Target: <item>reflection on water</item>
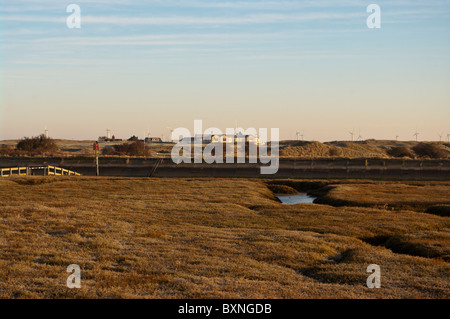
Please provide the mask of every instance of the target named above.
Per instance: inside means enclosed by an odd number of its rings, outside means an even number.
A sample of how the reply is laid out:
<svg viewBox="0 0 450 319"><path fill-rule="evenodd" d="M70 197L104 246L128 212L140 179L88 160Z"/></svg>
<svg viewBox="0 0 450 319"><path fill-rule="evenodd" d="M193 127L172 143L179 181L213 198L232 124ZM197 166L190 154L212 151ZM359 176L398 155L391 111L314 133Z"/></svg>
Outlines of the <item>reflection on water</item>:
<svg viewBox="0 0 450 319"><path fill-rule="evenodd" d="M305 193L298 193L300 194L292 195L274 195L283 203L281 204L290 205L302 203L313 203L315 197L310 196Z"/></svg>

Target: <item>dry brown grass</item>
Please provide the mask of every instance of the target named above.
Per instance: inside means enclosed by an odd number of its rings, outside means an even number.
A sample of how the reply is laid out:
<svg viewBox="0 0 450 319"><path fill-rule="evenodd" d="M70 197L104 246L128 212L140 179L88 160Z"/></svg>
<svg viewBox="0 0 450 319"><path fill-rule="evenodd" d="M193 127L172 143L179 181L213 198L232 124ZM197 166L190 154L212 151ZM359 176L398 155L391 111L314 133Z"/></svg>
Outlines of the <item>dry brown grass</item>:
<svg viewBox="0 0 450 319"><path fill-rule="evenodd" d="M408 209L418 211L424 211L429 207L437 205L446 205L450 204L450 182L366 182L353 182L349 183L345 182L338 184L330 184L324 197L320 198L318 202L324 204L329 204L337 206L355 206L376 207L386 209Z"/></svg>
<svg viewBox="0 0 450 319"><path fill-rule="evenodd" d="M347 141L325 143L317 142L301 141L301 142L285 144L281 143L280 154L281 157L299 157L316 158L331 157L362 158L385 158L389 157L384 149L373 143L361 142L345 142Z"/></svg>
<svg viewBox="0 0 450 319"><path fill-rule="evenodd" d="M297 190L287 185L269 184L267 184L267 187L275 194L287 194L285 195L293 194L297 194L298 192Z"/></svg>
<svg viewBox="0 0 450 319"><path fill-rule="evenodd" d="M400 157L409 158L418 158L422 159L431 158L440 158L445 159L450 156L450 149L446 143L431 142L421 143L415 142L375 140L368 140L364 141L339 141L322 143L314 141L280 141L280 157L295 158L301 157L306 158L321 158L332 157L355 158L396 158Z"/></svg>
<svg viewBox="0 0 450 319"><path fill-rule="evenodd" d="M95 178L79 177L43 179L39 177L1 179L0 187L0 298L338 298L449 298L449 223L448 218L406 210L392 211L367 207L333 207L325 205L301 204L291 206L281 205L265 185L257 181L222 179L165 179ZM374 263L381 265L383 288L373 290L366 287L366 266ZM69 290L66 286L66 266L77 263L82 268L82 289ZM441 201L439 188L449 186L442 184L427 195ZM434 252L424 257L414 255L419 248L426 252ZM408 247L403 251L398 250L401 245Z"/></svg>

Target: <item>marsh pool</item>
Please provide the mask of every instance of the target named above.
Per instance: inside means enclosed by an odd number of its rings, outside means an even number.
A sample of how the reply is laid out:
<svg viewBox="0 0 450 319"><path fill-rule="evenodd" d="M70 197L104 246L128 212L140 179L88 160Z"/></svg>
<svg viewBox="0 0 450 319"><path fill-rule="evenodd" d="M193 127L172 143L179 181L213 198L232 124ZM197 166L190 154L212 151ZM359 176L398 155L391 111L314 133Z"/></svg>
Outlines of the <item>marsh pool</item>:
<svg viewBox="0 0 450 319"><path fill-rule="evenodd" d="M302 203L313 203L315 197L310 196L305 193L298 193L300 194L290 195L274 195L285 205L292 205Z"/></svg>

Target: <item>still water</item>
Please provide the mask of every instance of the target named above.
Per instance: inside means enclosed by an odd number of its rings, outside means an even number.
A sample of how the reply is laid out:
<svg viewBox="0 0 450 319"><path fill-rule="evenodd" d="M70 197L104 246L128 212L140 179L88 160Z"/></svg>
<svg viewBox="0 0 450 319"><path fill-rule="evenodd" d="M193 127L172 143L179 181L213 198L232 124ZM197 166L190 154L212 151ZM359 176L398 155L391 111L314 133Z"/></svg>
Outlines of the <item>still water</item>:
<svg viewBox="0 0 450 319"><path fill-rule="evenodd" d="M298 193L300 194L290 195L276 195L276 197L283 203L281 204L290 205L302 203L313 203L315 197L310 196L305 193Z"/></svg>

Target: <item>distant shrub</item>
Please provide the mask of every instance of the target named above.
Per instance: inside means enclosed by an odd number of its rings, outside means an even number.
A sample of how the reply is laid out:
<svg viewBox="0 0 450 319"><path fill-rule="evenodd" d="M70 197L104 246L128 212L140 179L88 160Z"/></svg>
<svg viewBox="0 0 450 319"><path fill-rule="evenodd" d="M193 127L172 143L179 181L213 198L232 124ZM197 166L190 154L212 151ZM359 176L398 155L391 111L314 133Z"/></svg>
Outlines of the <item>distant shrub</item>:
<svg viewBox="0 0 450 319"><path fill-rule="evenodd" d="M102 149L101 154L104 155L118 155L114 147L115 146L106 146Z"/></svg>
<svg viewBox="0 0 450 319"><path fill-rule="evenodd" d="M59 148L53 139L47 137L43 134L35 137L29 138L25 137L17 144L16 149L19 150L34 153L56 152Z"/></svg>
<svg viewBox="0 0 450 319"><path fill-rule="evenodd" d="M129 141L137 141L140 139L136 136L134 135L127 140Z"/></svg>
<svg viewBox="0 0 450 319"><path fill-rule="evenodd" d="M416 154L421 157L427 157L436 159L441 158L447 158L448 156L447 152L442 148L439 146L435 144L427 143L420 143L413 148L413 149Z"/></svg>
<svg viewBox="0 0 450 319"><path fill-rule="evenodd" d="M102 150L102 154L105 155L116 155L139 156L150 156L150 152L148 148L144 143L139 141L136 141L132 143L126 143L118 145L115 145L111 147L105 148Z"/></svg>
<svg viewBox="0 0 450 319"><path fill-rule="evenodd" d="M390 148L387 152L388 155L392 157L408 157L412 158L414 157L414 153L408 148L404 146L400 146L398 147L394 147Z"/></svg>
<svg viewBox="0 0 450 319"><path fill-rule="evenodd" d="M15 150L14 148L10 147L2 147L4 148L0 148L0 156L9 156L14 154Z"/></svg>

